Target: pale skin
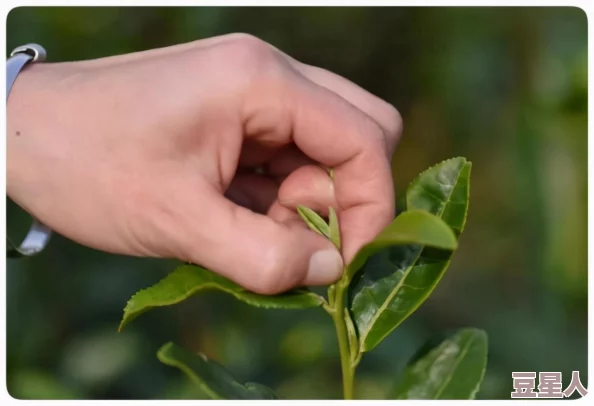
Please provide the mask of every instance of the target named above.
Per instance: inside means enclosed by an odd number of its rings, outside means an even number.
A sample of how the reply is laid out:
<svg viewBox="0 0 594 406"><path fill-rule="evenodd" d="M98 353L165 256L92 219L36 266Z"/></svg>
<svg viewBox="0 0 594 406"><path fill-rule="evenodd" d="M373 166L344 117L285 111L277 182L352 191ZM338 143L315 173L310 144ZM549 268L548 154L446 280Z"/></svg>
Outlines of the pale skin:
<svg viewBox="0 0 594 406"><path fill-rule="evenodd" d="M272 295L298 286L327 285L340 278L344 266L364 243L375 237L394 217L394 195L390 160L402 130L401 117L394 107L337 74L298 62L267 43L246 34L232 34L149 51L78 62L32 64L19 75L7 102L7 190L10 198L53 230L79 243L108 252L136 256L172 258L200 264L255 292ZM337 208L342 236L342 253L326 239L307 229L295 211L299 203L324 213L329 206ZM326 167L333 167L334 180L329 177Z"/></svg>

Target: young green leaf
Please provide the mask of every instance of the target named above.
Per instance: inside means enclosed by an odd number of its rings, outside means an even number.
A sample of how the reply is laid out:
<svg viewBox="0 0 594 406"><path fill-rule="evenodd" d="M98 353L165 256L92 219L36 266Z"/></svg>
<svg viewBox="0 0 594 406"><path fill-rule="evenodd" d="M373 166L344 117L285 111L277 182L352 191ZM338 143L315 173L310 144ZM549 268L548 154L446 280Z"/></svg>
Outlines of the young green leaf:
<svg viewBox="0 0 594 406"><path fill-rule="evenodd" d="M364 352L372 349L421 305L434 289L449 265L453 251L418 245L401 245L382 251L370 258L359 278L350 286L354 295L351 306L352 315L359 334L360 351ZM458 234L462 232L465 222L468 205L470 165L464 158L455 158L441 163L422 173L409 187L407 192L408 210L429 210L436 216L441 218Z"/></svg>
<svg viewBox="0 0 594 406"><path fill-rule="evenodd" d="M298 289L274 296L261 295L248 291L231 281L215 273L196 265L182 265L176 269L155 285L137 292L128 302L124 310L124 314L119 327L119 332L127 324L138 316L151 308L176 304L186 299L196 293L203 290L219 290L230 294L239 300L256 307L284 309L318 307L324 302L322 297L310 291L303 289Z"/></svg>
<svg viewBox="0 0 594 406"><path fill-rule="evenodd" d="M308 226L314 231L327 238L330 238L330 230L328 225L323 218L314 211L307 207L302 205L298 205L297 210L299 214Z"/></svg>
<svg viewBox="0 0 594 406"><path fill-rule="evenodd" d="M488 347L486 332L477 329L470 328L461 330L428 352L422 357L406 367L402 379L398 384L394 393L394 399L473 399L478 391L486 369Z"/></svg>
<svg viewBox="0 0 594 406"><path fill-rule="evenodd" d="M330 240L334 243L339 250L341 247L341 243L339 226L338 219L335 209L331 206L329 209L329 236Z"/></svg>
<svg viewBox="0 0 594 406"><path fill-rule="evenodd" d="M415 244L439 248L447 250L454 250L457 246L457 240L455 235L449 226L440 218L426 211L420 210L412 210L403 212L370 243L362 247L348 266L348 271L351 276L362 266L369 257L385 248L396 245Z"/></svg>
<svg viewBox="0 0 594 406"><path fill-rule="evenodd" d="M262 385L254 383L248 383L242 384L236 381L232 374L227 371L224 367L200 354L195 354L170 342L160 348L157 353L158 359L164 364L178 368L184 372L192 382L196 384L200 390L213 399L234 399L238 400L251 399L278 399L272 390Z"/></svg>

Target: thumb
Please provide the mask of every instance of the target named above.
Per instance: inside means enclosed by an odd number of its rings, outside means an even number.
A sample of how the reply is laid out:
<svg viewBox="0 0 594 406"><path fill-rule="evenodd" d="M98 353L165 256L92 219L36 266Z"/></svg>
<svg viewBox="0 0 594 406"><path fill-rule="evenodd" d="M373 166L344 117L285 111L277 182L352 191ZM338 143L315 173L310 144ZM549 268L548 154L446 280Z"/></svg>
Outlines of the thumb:
<svg viewBox="0 0 594 406"><path fill-rule="evenodd" d="M330 241L299 224L278 222L267 216L255 213L228 200L220 194L213 192L208 201L209 210L201 210L207 216L202 216L198 225L201 236L189 250L190 260L232 280L249 290L263 294L276 294L298 286L328 285L339 279L343 271L343 262L340 253Z"/></svg>

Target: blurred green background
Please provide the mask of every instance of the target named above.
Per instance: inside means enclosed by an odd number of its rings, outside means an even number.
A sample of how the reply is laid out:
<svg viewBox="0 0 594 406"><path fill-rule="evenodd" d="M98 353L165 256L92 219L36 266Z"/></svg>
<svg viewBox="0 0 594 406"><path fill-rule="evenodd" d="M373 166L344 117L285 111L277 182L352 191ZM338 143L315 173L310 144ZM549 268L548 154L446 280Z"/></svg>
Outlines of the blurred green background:
<svg viewBox="0 0 594 406"><path fill-rule="evenodd" d="M213 8L17 8L7 16L7 51L22 43L39 42L47 48L50 61L87 59L154 48L232 32L247 32L262 38L301 61L328 69L344 76L395 105L404 116L404 134L393 161L396 190L401 193L416 174L443 159L461 155L473 161L470 216L452 265L429 301L376 349L364 357L358 371L357 393L360 398L385 398L393 387L405 362L427 339L439 333L464 326L476 326L489 332L489 367L478 398L510 398L512 371L563 371L565 388L572 370L580 370L583 385L587 384L587 19L583 10L572 8ZM154 352L169 339L223 362L238 378L270 385L283 398L336 398L340 396L340 370L333 326L324 313L316 309L290 312L254 309L216 293L201 295L180 305L147 313L120 334L115 332L127 299L138 289L153 284L175 266L173 262L120 257L93 251L56 236L45 253L31 259L7 262L7 386L16 398L190 398L199 396L179 371L159 364ZM26 230L27 217L9 201L8 229Z"/></svg>

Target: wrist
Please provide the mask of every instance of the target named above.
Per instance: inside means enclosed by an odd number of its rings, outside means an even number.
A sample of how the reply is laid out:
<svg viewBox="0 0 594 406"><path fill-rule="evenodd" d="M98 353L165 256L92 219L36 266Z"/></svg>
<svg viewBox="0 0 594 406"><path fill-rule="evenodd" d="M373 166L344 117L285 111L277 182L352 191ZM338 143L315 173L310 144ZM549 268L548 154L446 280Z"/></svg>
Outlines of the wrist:
<svg viewBox="0 0 594 406"><path fill-rule="evenodd" d="M22 91L26 87L31 88L31 82L23 80L23 76L30 76L31 71L40 70L31 67L31 65L38 65L34 62L44 62L47 53L44 48L37 44L27 44L16 48L12 51L6 65L7 123L7 192L10 197L16 196L14 187L19 186L16 188L27 191L27 182L23 182L19 172L27 167L21 165L27 157L26 151L28 142L16 142L16 149L14 140L10 135L13 130L16 137L20 137L22 131L13 128L15 123L13 119L17 118L17 127L22 120L14 111L14 106L22 106L26 92ZM34 218L30 228L22 243L15 244L7 234L7 257L17 257L35 255L44 249L48 242L51 235L51 229ZM12 93L15 100L14 93L17 93L16 99L22 102L9 103L9 97ZM28 83L28 86L24 87L22 83ZM19 199L12 199L18 202ZM20 165L15 166L16 162Z"/></svg>
<svg viewBox="0 0 594 406"><path fill-rule="evenodd" d="M47 118L51 111L55 111L57 100L53 96L50 87L52 80L48 77L53 67L51 64L40 63L28 64L19 74L7 98L7 167L7 193L13 200L18 201L18 191L24 186L33 183L42 173L39 169L40 161L43 157L42 152L45 144L52 141L44 137L44 127L51 125Z"/></svg>

